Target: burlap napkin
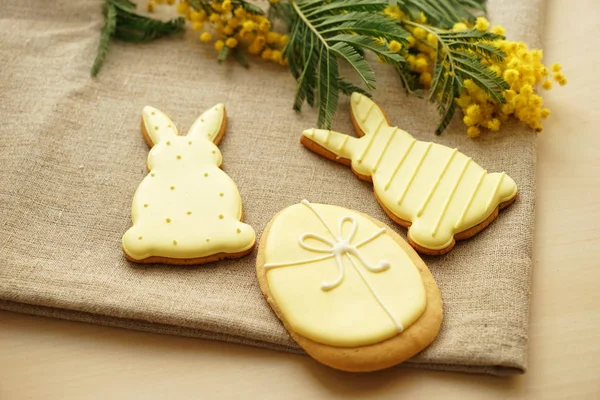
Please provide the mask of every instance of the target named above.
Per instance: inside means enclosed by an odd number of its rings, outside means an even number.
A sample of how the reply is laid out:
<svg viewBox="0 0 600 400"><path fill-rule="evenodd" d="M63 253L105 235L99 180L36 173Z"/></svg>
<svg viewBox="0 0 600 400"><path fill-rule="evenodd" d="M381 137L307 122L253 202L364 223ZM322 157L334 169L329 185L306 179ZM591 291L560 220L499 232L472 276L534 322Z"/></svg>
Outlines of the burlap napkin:
<svg viewBox="0 0 600 400"><path fill-rule="evenodd" d="M106 64L96 80L88 77L102 27L101 1L4 1L0 1L0 119L0 308L29 313L141 330L223 340L295 352L300 351L266 304L255 280L255 253L241 259L193 267L135 265L126 261L121 250L121 236L130 225L130 209L133 192L144 176L148 149L138 129L142 106L150 104L168 113L185 132L201 111L218 102L226 103L229 119L227 133L220 147L224 157L224 169L237 183L243 198L246 221L260 234L271 217L285 207L303 200L335 204L364 212L389 224L405 236L405 230L391 223L373 197L371 185L358 180L349 169L319 157L298 145L301 130L315 126L314 110L296 113L290 109L296 82L279 66L256 61L248 71L234 63L216 64L214 48L178 37L138 46L113 41ZM432 136L437 116L433 107L404 95L393 70L377 64L378 87L374 97L392 121L422 140L434 140L460 149L491 171L506 171L520 186L520 198L483 232L459 245L445 257L424 257L443 292L445 321L437 341L409 363L419 367L500 374L524 372L526 365L527 334L535 183L535 136L518 125L504 126L500 134L487 134L477 140L467 139L459 120L440 138ZM506 27L511 37L539 47L543 0L489 1L491 20ZM352 132L347 99L343 100L334 127L341 132Z"/></svg>

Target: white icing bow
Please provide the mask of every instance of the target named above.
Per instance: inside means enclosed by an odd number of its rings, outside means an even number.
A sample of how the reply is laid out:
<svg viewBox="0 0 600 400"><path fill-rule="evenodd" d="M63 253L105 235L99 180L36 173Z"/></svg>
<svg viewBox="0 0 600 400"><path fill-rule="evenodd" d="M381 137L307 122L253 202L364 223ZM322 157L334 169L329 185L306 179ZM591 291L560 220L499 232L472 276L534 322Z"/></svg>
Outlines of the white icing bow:
<svg viewBox="0 0 600 400"><path fill-rule="evenodd" d="M336 236L325 222L319 213L312 206L307 200L303 200L302 204L309 208L312 212L319 220L330 234L333 240L330 240L316 233L307 233L303 234L298 238L299 244L303 249L313 252L321 253L325 253L324 256L298 261L279 263L264 264L265 270L284 267L295 266L320 261L334 257L335 259L339 274L335 280L328 282L323 282L320 288L324 291L329 291L339 286L343 281L345 274L345 269L343 261L343 255L346 255L354 268L359 275L366 286L378 303L388 315L399 333L403 331L403 326L394 316L391 311L385 304L380 297L369 283L361 269L357 265L354 260L356 258L369 272L376 273L388 270L391 265L389 261L384 260L380 260L376 266L369 264L363 257L358 248L370 242L385 232L386 228L381 228L365 239L354 245L351 243L358 229L358 224L355 218L351 216L345 216L341 218L338 224L338 235ZM343 234L343 224L348 221L352 223L350 231L345 238ZM307 239L314 239L326 247L317 247L307 242Z"/></svg>
<svg viewBox="0 0 600 400"><path fill-rule="evenodd" d="M338 233L337 238L332 232L335 241L326 238L320 235L313 233L308 233L304 234L299 237L299 245L306 250L322 253L332 254L335 259L338 268L339 274L337 278L330 282L324 282L321 290L328 291L337 287L342 283L345 273L342 256L346 255L355 257L365 268L371 272L381 272L386 270L390 267L390 263L385 260L380 260L377 266L370 265L362 256L357 247L364 244L386 231L383 227L372 236L364 241L356 245L352 245L351 243L356 233L358 225L356 220L350 216L345 216L340 219L338 226ZM345 238L343 235L343 226L346 221L352 222L351 228L349 233ZM315 247L306 242L307 239L313 239L327 246L326 248ZM355 262L349 257L353 264Z"/></svg>

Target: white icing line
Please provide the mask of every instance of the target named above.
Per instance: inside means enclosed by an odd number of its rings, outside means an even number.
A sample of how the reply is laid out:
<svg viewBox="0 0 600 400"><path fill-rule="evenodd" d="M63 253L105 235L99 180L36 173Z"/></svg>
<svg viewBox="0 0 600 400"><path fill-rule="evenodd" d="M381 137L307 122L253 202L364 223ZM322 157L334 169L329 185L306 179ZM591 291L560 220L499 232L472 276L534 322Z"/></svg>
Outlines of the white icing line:
<svg viewBox="0 0 600 400"><path fill-rule="evenodd" d="M485 210L488 210L490 206L494 201L497 193L506 174L505 172L502 172L492 194L490 198L486 204L486 206Z"/></svg>
<svg viewBox="0 0 600 400"><path fill-rule="evenodd" d="M417 212L417 217L421 216L427 206L429 202L446 173L450 165L458 151L455 147L452 153L445 165L442 171L439 175L437 179L427 195L427 196L421 206Z"/></svg>
<svg viewBox="0 0 600 400"><path fill-rule="evenodd" d="M285 267L305 264L324 260L335 257L332 253L327 255L311 259L304 260L295 262L277 263L273 263L265 264L264 266L265 270L282 267Z"/></svg>
<svg viewBox="0 0 600 400"><path fill-rule="evenodd" d="M373 134L368 136L368 142L363 152L359 158L357 160L358 163L362 163L363 160L366 156L372 145L379 131L379 127L381 126L381 122L380 124Z"/></svg>
<svg viewBox="0 0 600 400"><path fill-rule="evenodd" d="M350 255L351 254L347 254L347 255L351 262L353 266L371 293L379 304L389 316L395 326L399 334L403 331L403 327L401 323L394 317L392 313L382 300L381 300L377 294L373 289L366 279L362 271L359 269Z"/></svg>
<svg viewBox="0 0 600 400"><path fill-rule="evenodd" d="M373 103L372 101L366 113L362 118L362 122L364 123L368 117L375 105L374 101ZM366 131L365 132L366 134Z"/></svg>
<svg viewBox="0 0 600 400"><path fill-rule="evenodd" d="M454 227L454 229L458 229L462 222L462 221L474 199L477 192L480 187L483 180L487 173L488 172L484 170L481 175L478 181L477 185L474 189L469 200L465 206L465 207L459 217L459 218Z"/></svg>
<svg viewBox="0 0 600 400"><path fill-rule="evenodd" d="M449 195L444 204L441 212L436 222L432 231L432 236L435 236L440 224L455 193L466 171L472 160L473 159L469 157L465 163L452 190Z"/></svg>
<svg viewBox="0 0 600 400"><path fill-rule="evenodd" d="M407 183L397 203L399 205L401 204L417 174L432 146L432 142L429 142L425 151L421 157L421 158L414 171L411 177Z"/></svg>
<svg viewBox="0 0 600 400"><path fill-rule="evenodd" d="M376 162L372 170L374 172L376 172L379 165L382 160L390 145L395 136L396 132L398 131L398 127L395 127L390 136Z"/></svg>
<svg viewBox="0 0 600 400"><path fill-rule="evenodd" d="M340 153L344 150L347 143L349 139L349 136L345 135L343 140L338 149L338 153L339 151Z"/></svg>
<svg viewBox="0 0 600 400"><path fill-rule="evenodd" d="M399 163L390 177L386 185L385 186L385 190L389 189L389 187L395 176L398 172L403 163L414 146L417 141L416 139L412 138L412 141L403 155L399 162Z"/></svg>

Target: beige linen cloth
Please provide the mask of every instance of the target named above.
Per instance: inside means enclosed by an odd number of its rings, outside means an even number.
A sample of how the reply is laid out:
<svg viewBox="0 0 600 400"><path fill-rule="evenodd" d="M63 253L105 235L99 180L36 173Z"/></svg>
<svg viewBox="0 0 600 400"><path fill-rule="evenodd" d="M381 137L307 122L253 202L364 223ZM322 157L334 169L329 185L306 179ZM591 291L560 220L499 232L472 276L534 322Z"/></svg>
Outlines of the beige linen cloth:
<svg viewBox="0 0 600 400"><path fill-rule="evenodd" d="M217 64L213 47L199 43L193 36L169 38L146 44L129 44L113 41L104 67L95 80L88 76L103 23L100 0L24 1L0 0L0 304L2 309L139 330L227 341L301 353L265 302L255 279L255 252L243 258L193 267L131 264L121 252L121 236L130 226L132 195L146 173L147 146L141 136L139 123L143 106L150 104L169 114L184 133L202 110L222 101L229 115L226 135L220 145L226 171L237 184L242 195L246 221L260 235L269 220L280 210L304 199L346 207L366 213L390 225L405 237L405 230L391 222L373 197L372 185L359 181L348 168L327 160L299 146L300 132L315 125L316 115L310 107L297 114L291 108L296 83L285 69L256 59L248 71L233 62ZM436 110L421 99L406 98L392 69L375 63L379 89L373 95L393 122L422 140L432 140L460 149L490 171L505 171L519 184L519 199L483 231L444 256L424 258L439 284L444 300L444 323L437 341L407 364L425 368L501 374L522 373L526 368L530 276L532 261L536 150L534 134L515 124L504 125L501 132L470 140L458 118L441 137L435 137ZM491 21L504 25L511 37L539 47L543 0L489 0ZM337 131L352 133L347 98L343 98L333 126Z"/></svg>

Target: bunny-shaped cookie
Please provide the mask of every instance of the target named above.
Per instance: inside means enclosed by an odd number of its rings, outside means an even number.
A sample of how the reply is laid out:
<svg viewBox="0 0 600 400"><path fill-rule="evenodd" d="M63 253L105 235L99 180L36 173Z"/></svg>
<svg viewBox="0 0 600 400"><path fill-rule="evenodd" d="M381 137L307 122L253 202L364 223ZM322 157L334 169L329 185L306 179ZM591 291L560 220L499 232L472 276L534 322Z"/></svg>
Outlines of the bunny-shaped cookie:
<svg viewBox="0 0 600 400"><path fill-rule="evenodd" d="M498 209L508 206L516 199L517 185L506 173L488 173L469 157L454 149L430 142L419 141L403 130L391 126L381 109L370 98L355 92L351 97L351 114L354 126L360 138L355 138L334 131L310 129L304 132L300 142L311 150L328 158L350 166L359 179L373 182L376 198L390 217L399 224L409 228L408 241L418 252L434 255L444 254L452 249L456 240L466 239L484 229L498 214Z"/></svg>
<svg viewBox="0 0 600 400"><path fill-rule="evenodd" d="M202 114L194 123L186 136L180 136L175 125L168 116L156 109L148 106L143 109L142 132L146 141L151 148L147 161L149 173L140 184L133 198L132 211L133 226L124 234L122 241L123 252L130 261L142 263L199 264L226 258L232 258L242 256L250 252L255 244L255 231L248 225L240 222L243 214L240 194L233 180L219 168L223 159L217 145L225 132L226 114L224 105L218 104Z"/></svg>

